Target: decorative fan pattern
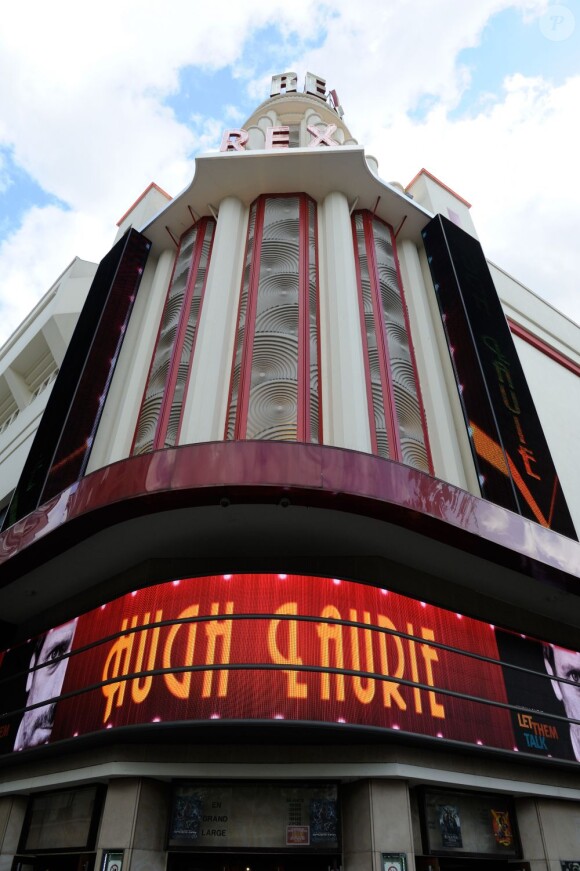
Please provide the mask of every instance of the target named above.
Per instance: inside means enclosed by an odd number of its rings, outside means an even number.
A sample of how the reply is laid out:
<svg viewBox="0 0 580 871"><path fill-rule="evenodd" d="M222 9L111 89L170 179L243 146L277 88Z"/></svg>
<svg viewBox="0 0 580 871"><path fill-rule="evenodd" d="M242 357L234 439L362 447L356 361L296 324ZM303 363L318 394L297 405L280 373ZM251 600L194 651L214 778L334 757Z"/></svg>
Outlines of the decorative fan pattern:
<svg viewBox="0 0 580 871"><path fill-rule="evenodd" d="M215 226L215 222L210 219L203 219L182 237L163 313L157 342L138 421L133 450L133 454L141 454L157 448L175 445L180 421L185 387L191 363L191 357ZM165 419L165 426L160 426L162 415Z"/></svg>
<svg viewBox="0 0 580 871"><path fill-rule="evenodd" d="M366 336L366 347L377 448L379 455L398 459L407 464L428 472L429 466L419 400L415 370L413 365L405 315L404 303L398 278L390 230L387 226L367 213L357 213L354 218L355 235L360 272L360 287ZM392 429L397 445L389 444L389 421L395 424ZM368 252L369 236L372 236L373 249ZM365 224L367 224L367 235L365 239Z"/></svg>
<svg viewBox="0 0 580 871"><path fill-rule="evenodd" d="M400 288L389 228L380 221L373 220L373 232L384 323L386 329L387 343L401 450L401 461L427 472L429 468L415 372L412 361L409 336L407 332L403 297Z"/></svg>
<svg viewBox="0 0 580 871"><path fill-rule="evenodd" d="M240 377L242 364L246 326L249 292L253 258L257 205L254 201L250 210L246 249L239 308L235 347L234 352L234 363L226 428L226 435L228 439L234 439L238 407L238 402L240 386Z"/></svg>
<svg viewBox="0 0 580 871"><path fill-rule="evenodd" d="M299 202L297 197L268 198L265 205L260 264L260 275L257 291L256 314L246 437L252 439L296 440L298 419L298 340L300 296L299 279L300 248L299 237ZM271 282L273 276L283 278L278 288ZM294 317L289 316L289 310L294 312ZM286 377L278 376L281 370Z"/></svg>
<svg viewBox="0 0 580 871"><path fill-rule="evenodd" d="M360 274L360 290L362 301L366 338L366 348L370 381L372 408L375 428L377 451L379 455L388 458L391 454L385 416L385 399L383 392L380 358L379 342L374 314L369 263L366 251L363 216L360 212L354 215L355 232Z"/></svg>
<svg viewBox="0 0 580 871"><path fill-rule="evenodd" d="M315 227L316 215L314 204L302 196L277 197L269 196L260 199L252 205L241 295L227 427L227 438L294 440L302 438L318 441L318 312ZM308 432L301 432L300 409L307 406ZM305 357L308 361L308 383L301 384L300 369ZM305 260L308 266L307 282L303 276ZM254 264L254 252L259 252L259 264ZM303 243L306 235L309 247Z"/></svg>

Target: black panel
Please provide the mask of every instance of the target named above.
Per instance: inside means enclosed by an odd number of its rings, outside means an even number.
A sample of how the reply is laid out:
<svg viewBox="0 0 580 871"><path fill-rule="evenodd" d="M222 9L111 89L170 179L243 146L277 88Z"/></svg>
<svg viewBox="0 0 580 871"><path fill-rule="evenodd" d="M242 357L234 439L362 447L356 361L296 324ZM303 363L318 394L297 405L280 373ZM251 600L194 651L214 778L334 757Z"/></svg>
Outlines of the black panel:
<svg viewBox="0 0 580 871"><path fill-rule="evenodd" d="M84 472L123 340L125 331L150 248L150 241L131 228L101 261L93 281L44 412L4 522L4 529L37 508L40 504L76 481Z"/></svg>
<svg viewBox="0 0 580 871"><path fill-rule="evenodd" d="M423 238L442 316L483 497L572 538L577 537L542 428L481 246L474 238L439 214L423 230Z"/></svg>

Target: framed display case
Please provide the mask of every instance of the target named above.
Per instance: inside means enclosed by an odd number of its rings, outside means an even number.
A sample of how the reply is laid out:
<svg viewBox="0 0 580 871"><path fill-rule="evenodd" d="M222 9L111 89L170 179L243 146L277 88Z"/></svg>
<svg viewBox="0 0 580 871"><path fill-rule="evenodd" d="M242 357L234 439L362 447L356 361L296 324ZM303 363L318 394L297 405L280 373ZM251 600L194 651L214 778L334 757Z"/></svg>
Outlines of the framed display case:
<svg viewBox="0 0 580 871"><path fill-rule="evenodd" d="M522 857L513 800L510 796L484 792L454 791L442 789L422 788L419 792L419 801L423 850L427 856L470 856L475 857L517 859Z"/></svg>

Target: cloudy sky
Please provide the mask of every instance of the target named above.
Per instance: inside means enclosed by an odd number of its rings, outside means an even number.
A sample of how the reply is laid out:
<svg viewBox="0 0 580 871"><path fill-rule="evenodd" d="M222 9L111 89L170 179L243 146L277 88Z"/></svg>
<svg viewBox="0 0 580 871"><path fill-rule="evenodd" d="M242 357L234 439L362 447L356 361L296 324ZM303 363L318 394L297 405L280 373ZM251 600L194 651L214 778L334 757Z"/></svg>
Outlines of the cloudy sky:
<svg viewBox="0 0 580 871"><path fill-rule="evenodd" d="M269 93L270 75L292 69L302 80L307 69L325 78L338 92L351 133L378 159L380 176L407 184L423 165L473 204L472 214L486 254L575 321L580 322L577 233L580 198L578 111L580 104L580 0L557 4L540 0L272 0L223 0L220 4L195 0L102 0L97 4L33 0L33 4L11 3L3 7L0 50L0 343L7 337L75 255L97 262L111 246L118 219L152 180L174 196L190 181L196 154L217 148L224 128L240 124Z"/></svg>

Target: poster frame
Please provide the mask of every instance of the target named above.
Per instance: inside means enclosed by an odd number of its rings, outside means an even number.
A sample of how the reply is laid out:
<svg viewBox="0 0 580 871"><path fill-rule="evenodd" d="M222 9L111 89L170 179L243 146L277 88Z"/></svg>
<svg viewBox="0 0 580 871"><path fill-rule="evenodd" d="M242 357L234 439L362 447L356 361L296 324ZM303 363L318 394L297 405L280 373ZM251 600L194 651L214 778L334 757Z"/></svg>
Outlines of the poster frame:
<svg viewBox="0 0 580 871"><path fill-rule="evenodd" d="M522 858L522 851L514 799L512 795L504 793L490 792L482 793L471 790L460 789L455 790L430 786L421 786L417 788L421 836L424 855L436 857L477 858L492 860L505 859L515 863ZM494 804L502 804L508 807L513 839L514 850L512 854L503 853L499 850L495 852L486 852L456 848L444 849L432 846L429 832L428 817L428 796L444 796L450 805L459 805L462 797L481 797L483 794L489 799L490 807Z"/></svg>

